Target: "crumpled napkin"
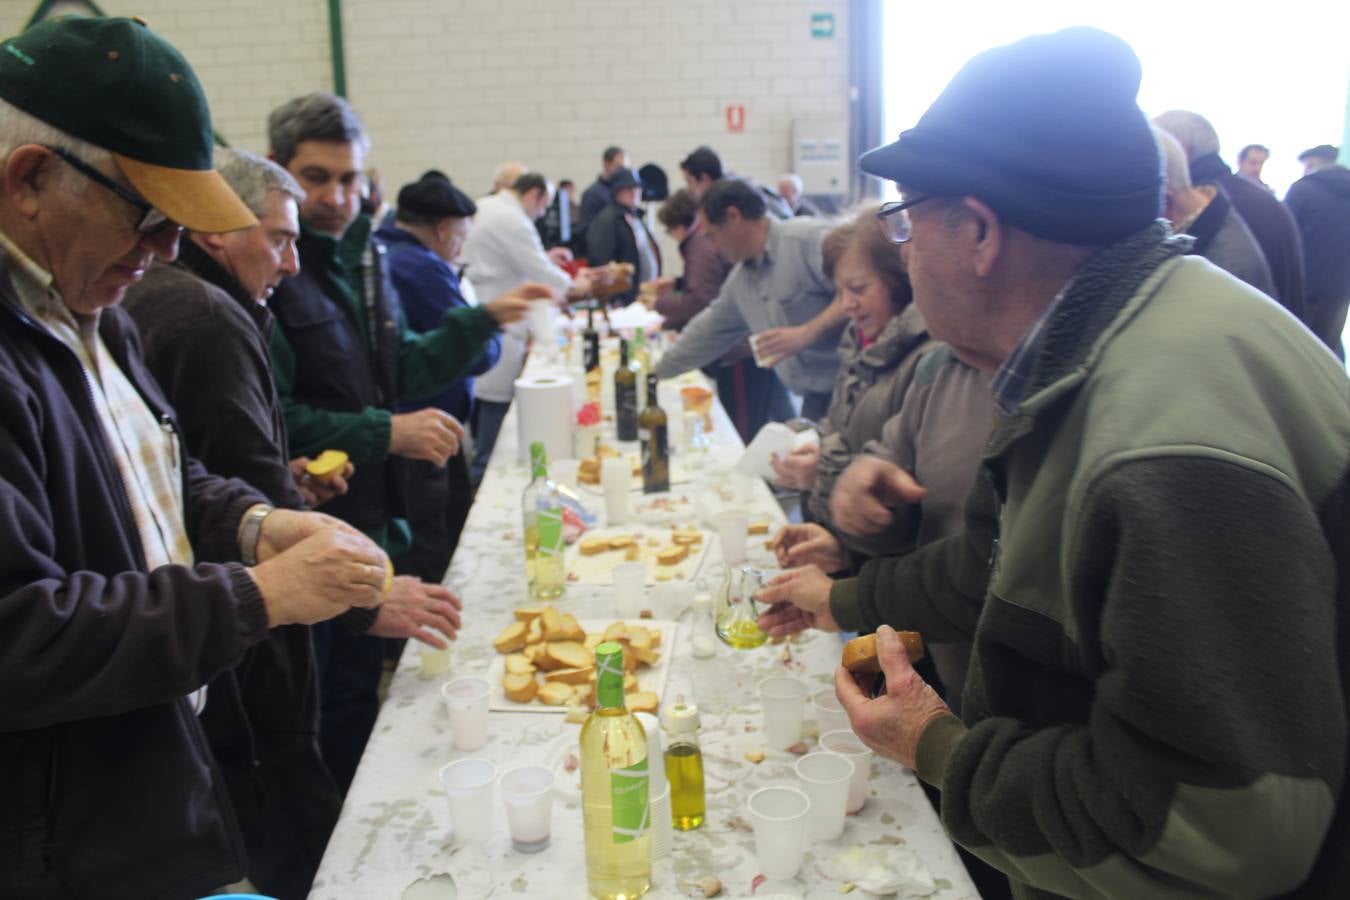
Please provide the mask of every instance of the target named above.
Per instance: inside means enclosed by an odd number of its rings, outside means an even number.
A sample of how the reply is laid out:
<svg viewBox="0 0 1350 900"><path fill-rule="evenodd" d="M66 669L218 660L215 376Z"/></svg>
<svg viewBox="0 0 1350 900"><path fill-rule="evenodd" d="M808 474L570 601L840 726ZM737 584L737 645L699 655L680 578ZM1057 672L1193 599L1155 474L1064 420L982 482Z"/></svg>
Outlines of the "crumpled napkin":
<svg viewBox="0 0 1350 900"><path fill-rule="evenodd" d="M937 892L938 886L932 874L914 851L899 845L856 846L837 855L830 862L831 875L837 879L853 883L859 888L869 893L882 896L896 894L903 898L927 897Z"/></svg>

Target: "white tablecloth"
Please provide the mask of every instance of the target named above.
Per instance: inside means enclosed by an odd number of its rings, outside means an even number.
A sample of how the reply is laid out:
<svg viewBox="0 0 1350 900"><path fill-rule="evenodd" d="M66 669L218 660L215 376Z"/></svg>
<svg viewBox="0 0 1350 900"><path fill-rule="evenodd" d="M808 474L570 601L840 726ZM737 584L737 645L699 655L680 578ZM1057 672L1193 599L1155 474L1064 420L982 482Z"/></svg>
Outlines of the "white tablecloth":
<svg viewBox="0 0 1350 900"><path fill-rule="evenodd" d="M533 856L512 850L499 796L483 846L450 835L448 811L436 775L442 764L464 756L486 757L504 769L527 762L542 762L547 751L575 741L579 728L555 714L492 713L487 746L469 755L454 749L438 689L451 676L485 673L495 653L489 641L512 620L513 608L527 604L520 503L528 472L516 460L514 409L508 416L446 580L464 601L466 625L455 647L450 675L423 679L417 653L411 642L400 664L310 895L319 900L395 900L416 883L407 898L585 898L585 870L580 804L557 801L553 809L552 846ZM671 688L682 682L700 706L708 804L707 822L697 830L675 834L673 854L654 863L652 898L702 896L692 884L710 874L722 880L725 897L748 896L759 869L744 803L751 791L770 783L794 784L791 754L771 751L758 766L744 756L762 746L755 682L771 674L791 674L809 681L812 691L829 686L840 648L838 636L812 632L796 642L737 652L719 643L714 658L692 658L687 624L675 649ZM835 842L808 842L804 863L795 882L763 884L754 896L839 897L847 882L834 876L832 861L838 853L860 845L910 851L936 880L940 900L978 900L977 893L912 773L896 763L874 759L869 801ZM697 482L673 487L705 512L731 506L728 471L742 448L724 411L715 408L715 444ZM555 605L582 618L613 619L615 614L612 587L571 587ZM750 515L779 524L783 513L763 483L756 483ZM723 568L715 540L696 580L715 593ZM761 538L751 538L751 563L773 565ZM814 722L808 709L806 725L808 748L817 750ZM588 508L603 516L603 499L588 494Z"/></svg>

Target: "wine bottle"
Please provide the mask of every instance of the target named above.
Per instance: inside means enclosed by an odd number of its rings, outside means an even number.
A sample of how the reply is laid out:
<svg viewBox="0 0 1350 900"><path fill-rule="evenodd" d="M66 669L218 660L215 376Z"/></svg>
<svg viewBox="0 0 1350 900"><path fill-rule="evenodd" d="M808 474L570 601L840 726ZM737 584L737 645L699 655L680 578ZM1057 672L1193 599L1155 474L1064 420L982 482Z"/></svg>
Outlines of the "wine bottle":
<svg viewBox="0 0 1350 900"><path fill-rule="evenodd" d="M630 367L629 346L627 340L620 340L620 362L614 376L615 394L615 421L618 441L636 441L638 437L638 421L637 380L635 371Z"/></svg>
<svg viewBox="0 0 1350 900"><path fill-rule="evenodd" d="M557 598L564 593L566 579L563 536L562 501L555 484L547 479L547 461L543 443L535 441L530 448L533 479L526 487L522 497L526 559L527 581L531 598L545 600Z"/></svg>
<svg viewBox="0 0 1350 900"><path fill-rule="evenodd" d="M646 336L643 328L639 326L635 330L633 345L630 352L631 364L637 372L638 384L638 399L639 409L645 409L648 404L647 393L647 377L651 370L651 362L646 343Z"/></svg>
<svg viewBox="0 0 1350 900"><path fill-rule="evenodd" d="M625 707L623 658L624 648L617 642L604 642L595 648L596 707L583 724L580 736L580 758L584 835L588 888L591 896L600 900L626 900L644 895L650 888L651 870L648 794L648 750L645 729Z"/></svg>
<svg viewBox="0 0 1350 900"><path fill-rule="evenodd" d="M659 405L657 393L658 377L650 373L647 377L647 389L648 403L639 416L639 438L641 442L641 453L644 494L670 491L670 464L667 415Z"/></svg>
<svg viewBox="0 0 1350 900"><path fill-rule="evenodd" d="M586 328L583 332L584 354L583 362L585 371L589 372L600 368L600 338L594 324L595 305L593 302L587 309L587 323Z"/></svg>

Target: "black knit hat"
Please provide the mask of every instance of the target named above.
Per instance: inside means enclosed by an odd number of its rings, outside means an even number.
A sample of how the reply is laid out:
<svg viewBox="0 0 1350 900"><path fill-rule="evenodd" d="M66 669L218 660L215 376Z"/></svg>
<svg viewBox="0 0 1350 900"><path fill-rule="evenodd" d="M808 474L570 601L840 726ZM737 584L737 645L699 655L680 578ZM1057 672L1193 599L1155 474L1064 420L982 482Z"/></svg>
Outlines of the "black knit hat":
<svg viewBox="0 0 1350 900"><path fill-rule="evenodd" d="M437 220L449 217L468 217L476 214L476 205L470 197L452 184L447 176L435 169L427 172L417 181L404 186L399 192L397 200L398 215L410 214L415 217L430 220Z"/></svg>
<svg viewBox="0 0 1350 900"><path fill-rule="evenodd" d="M611 194L614 194L621 190L635 187L642 188L642 182L633 170L626 168L620 168L611 175L608 184Z"/></svg>
<svg viewBox="0 0 1350 900"><path fill-rule="evenodd" d="M922 194L975 197L991 206L1006 223L1050 241L1102 246L1147 226L1160 215L1164 188L1160 156L1147 119L1135 102L1142 72L1133 50L1118 37L1093 28L1080 27L1032 37L979 54L962 68L913 129L903 132L898 141L866 153L859 162L863 170Z"/></svg>

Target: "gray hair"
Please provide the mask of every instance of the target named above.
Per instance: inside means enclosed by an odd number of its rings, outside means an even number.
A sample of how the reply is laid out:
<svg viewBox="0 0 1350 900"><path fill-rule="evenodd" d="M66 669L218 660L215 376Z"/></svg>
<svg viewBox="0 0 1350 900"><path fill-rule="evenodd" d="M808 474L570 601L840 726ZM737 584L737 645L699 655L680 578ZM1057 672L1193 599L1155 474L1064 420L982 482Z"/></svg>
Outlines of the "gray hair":
<svg viewBox="0 0 1350 900"><path fill-rule="evenodd" d="M1166 180L1165 189L1169 197L1184 193L1192 186L1186 154L1180 142L1168 131L1156 125L1151 125L1162 158Z"/></svg>
<svg viewBox="0 0 1350 900"><path fill-rule="evenodd" d="M11 153L20 146L32 144L60 147L90 165L98 166L112 159L109 151L75 137L0 99L0 166L7 162ZM60 167L59 184L76 195L82 194L89 180L67 164Z"/></svg>
<svg viewBox="0 0 1350 900"><path fill-rule="evenodd" d="M781 187L782 183L787 182L791 184L799 195L803 192L804 188L802 180L799 175L792 173L786 173L779 177L779 186Z"/></svg>
<svg viewBox="0 0 1350 900"><path fill-rule="evenodd" d="M344 99L328 92L315 92L289 101L273 111L268 118L268 131L271 154L283 166L289 165L299 144L306 141L356 144L364 155L368 154L370 141L364 125L349 103Z"/></svg>
<svg viewBox="0 0 1350 900"><path fill-rule="evenodd" d="M217 171L250 210L261 219L266 213L266 199L269 192L278 191L290 196L299 204L304 202L306 195L294 177L278 164L259 155L241 149L217 148L214 157L214 165Z"/></svg>
<svg viewBox="0 0 1350 900"><path fill-rule="evenodd" d="M496 169L493 176L493 190L513 189L519 179L530 172L529 167L521 161L507 161L500 164Z"/></svg>
<svg viewBox="0 0 1350 900"><path fill-rule="evenodd" d="M1153 124L1166 131L1178 141L1184 150L1188 161L1193 161L1203 156L1219 153L1220 145L1218 134L1210 122L1199 114L1184 110L1170 110L1153 118Z"/></svg>

